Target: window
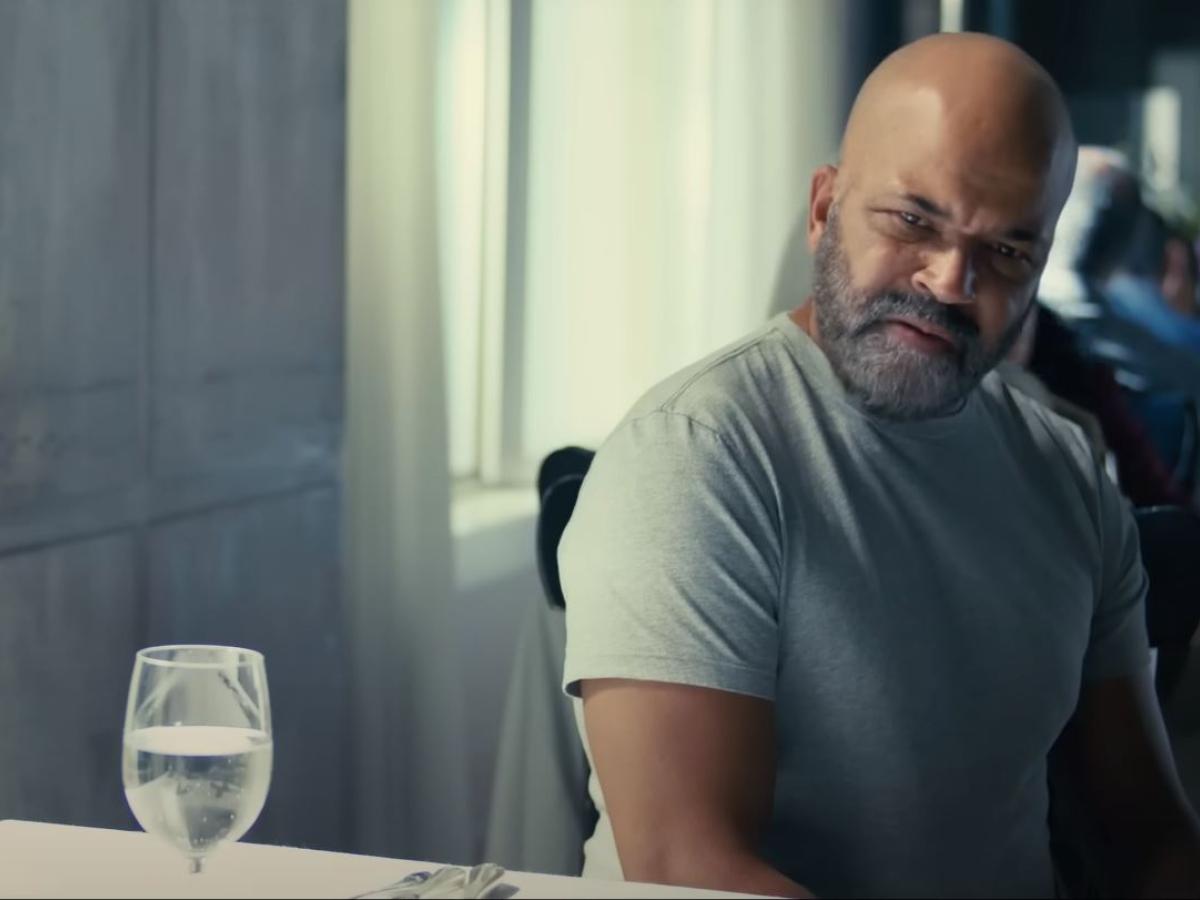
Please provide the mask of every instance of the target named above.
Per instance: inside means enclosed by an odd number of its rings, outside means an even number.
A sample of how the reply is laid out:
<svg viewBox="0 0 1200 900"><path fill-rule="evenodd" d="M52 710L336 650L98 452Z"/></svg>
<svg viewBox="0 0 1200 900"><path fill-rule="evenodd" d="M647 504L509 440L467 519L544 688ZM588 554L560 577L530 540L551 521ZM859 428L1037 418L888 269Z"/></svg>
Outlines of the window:
<svg viewBox="0 0 1200 900"><path fill-rule="evenodd" d="M840 4L834 0L741 2L737 0L609 0L593 3L538 0L444 0L443 5L438 142L442 259L452 471L459 478L528 483L544 454L567 443L597 446L641 393L659 380L761 324L771 310L776 275L792 223L806 207L810 170L833 156L840 124L839 53Z"/></svg>

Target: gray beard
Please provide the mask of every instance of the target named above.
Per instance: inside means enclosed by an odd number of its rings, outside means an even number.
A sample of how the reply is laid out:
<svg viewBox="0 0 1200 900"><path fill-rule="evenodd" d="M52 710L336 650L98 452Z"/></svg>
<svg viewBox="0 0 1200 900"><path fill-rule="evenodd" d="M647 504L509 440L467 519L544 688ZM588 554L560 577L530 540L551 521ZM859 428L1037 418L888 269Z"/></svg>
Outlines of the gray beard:
<svg viewBox="0 0 1200 900"><path fill-rule="evenodd" d="M928 297L912 294L888 293L865 298L854 290L841 244L836 215L832 214L815 256L813 299L821 346L844 387L860 406L874 415L899 422L944 417L957 411L984 376L1005 356L1020 333L1024 314L1011 324L996 348L989 353L975 326L961 311ZM882 320L890 316L904 316L927 321L951 333L958 345L957 352L931 355L889 339Z"/></svg>

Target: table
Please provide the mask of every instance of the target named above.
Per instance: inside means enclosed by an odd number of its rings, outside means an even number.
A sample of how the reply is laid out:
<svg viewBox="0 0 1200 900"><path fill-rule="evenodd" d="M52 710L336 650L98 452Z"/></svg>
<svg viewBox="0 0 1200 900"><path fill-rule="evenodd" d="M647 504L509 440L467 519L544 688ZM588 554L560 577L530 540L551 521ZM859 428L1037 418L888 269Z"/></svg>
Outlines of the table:
<svg viewBox="0 0 1200 900"><path fill-rule="evenodd" d="M203 875L188 875L186 860L172 848L152 836L139 832L6 820L0 822L0 897L90 897L113 898L231 897L346 898L381 887L419 869L437 868L436 864L278 846L237 843L221 847L207 862ZM502 882L518 887L517 900L528 898L698 898L743 897L748 895L632 883L600 881L522 872L508 872Z"/></svg>

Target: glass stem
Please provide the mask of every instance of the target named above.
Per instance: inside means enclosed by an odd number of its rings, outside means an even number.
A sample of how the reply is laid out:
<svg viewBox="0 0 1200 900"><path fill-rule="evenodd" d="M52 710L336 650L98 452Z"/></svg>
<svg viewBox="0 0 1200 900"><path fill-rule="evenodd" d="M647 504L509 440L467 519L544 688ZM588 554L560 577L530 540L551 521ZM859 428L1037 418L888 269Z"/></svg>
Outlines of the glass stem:
<svg viewBox="0 0 1200 900"><path fill-rule="evenodd" d="M190 869L189 867L190 874L196 875L202 873L203 857L194 857L190 859Z"/></svg>

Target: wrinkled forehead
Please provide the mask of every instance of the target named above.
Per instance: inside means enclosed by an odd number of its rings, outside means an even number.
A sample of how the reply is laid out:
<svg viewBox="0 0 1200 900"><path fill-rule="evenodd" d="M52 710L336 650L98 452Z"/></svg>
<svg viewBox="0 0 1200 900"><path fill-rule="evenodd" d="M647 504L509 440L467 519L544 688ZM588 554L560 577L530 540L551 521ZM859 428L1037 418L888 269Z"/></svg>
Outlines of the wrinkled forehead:
<svg viewBox="0 0 1200 900"><path fill-rule="evenodd" d="M847 189L870 196L884 192L916 194L949 211L955 218L990 225L1025 224L1048 240L1071 185L1062 138L1043 123L1031 122L1001 102L984 107L959 104L928 92L911 91L879 113L863 146L847 147L843 165L849 167Z"/></svg>

